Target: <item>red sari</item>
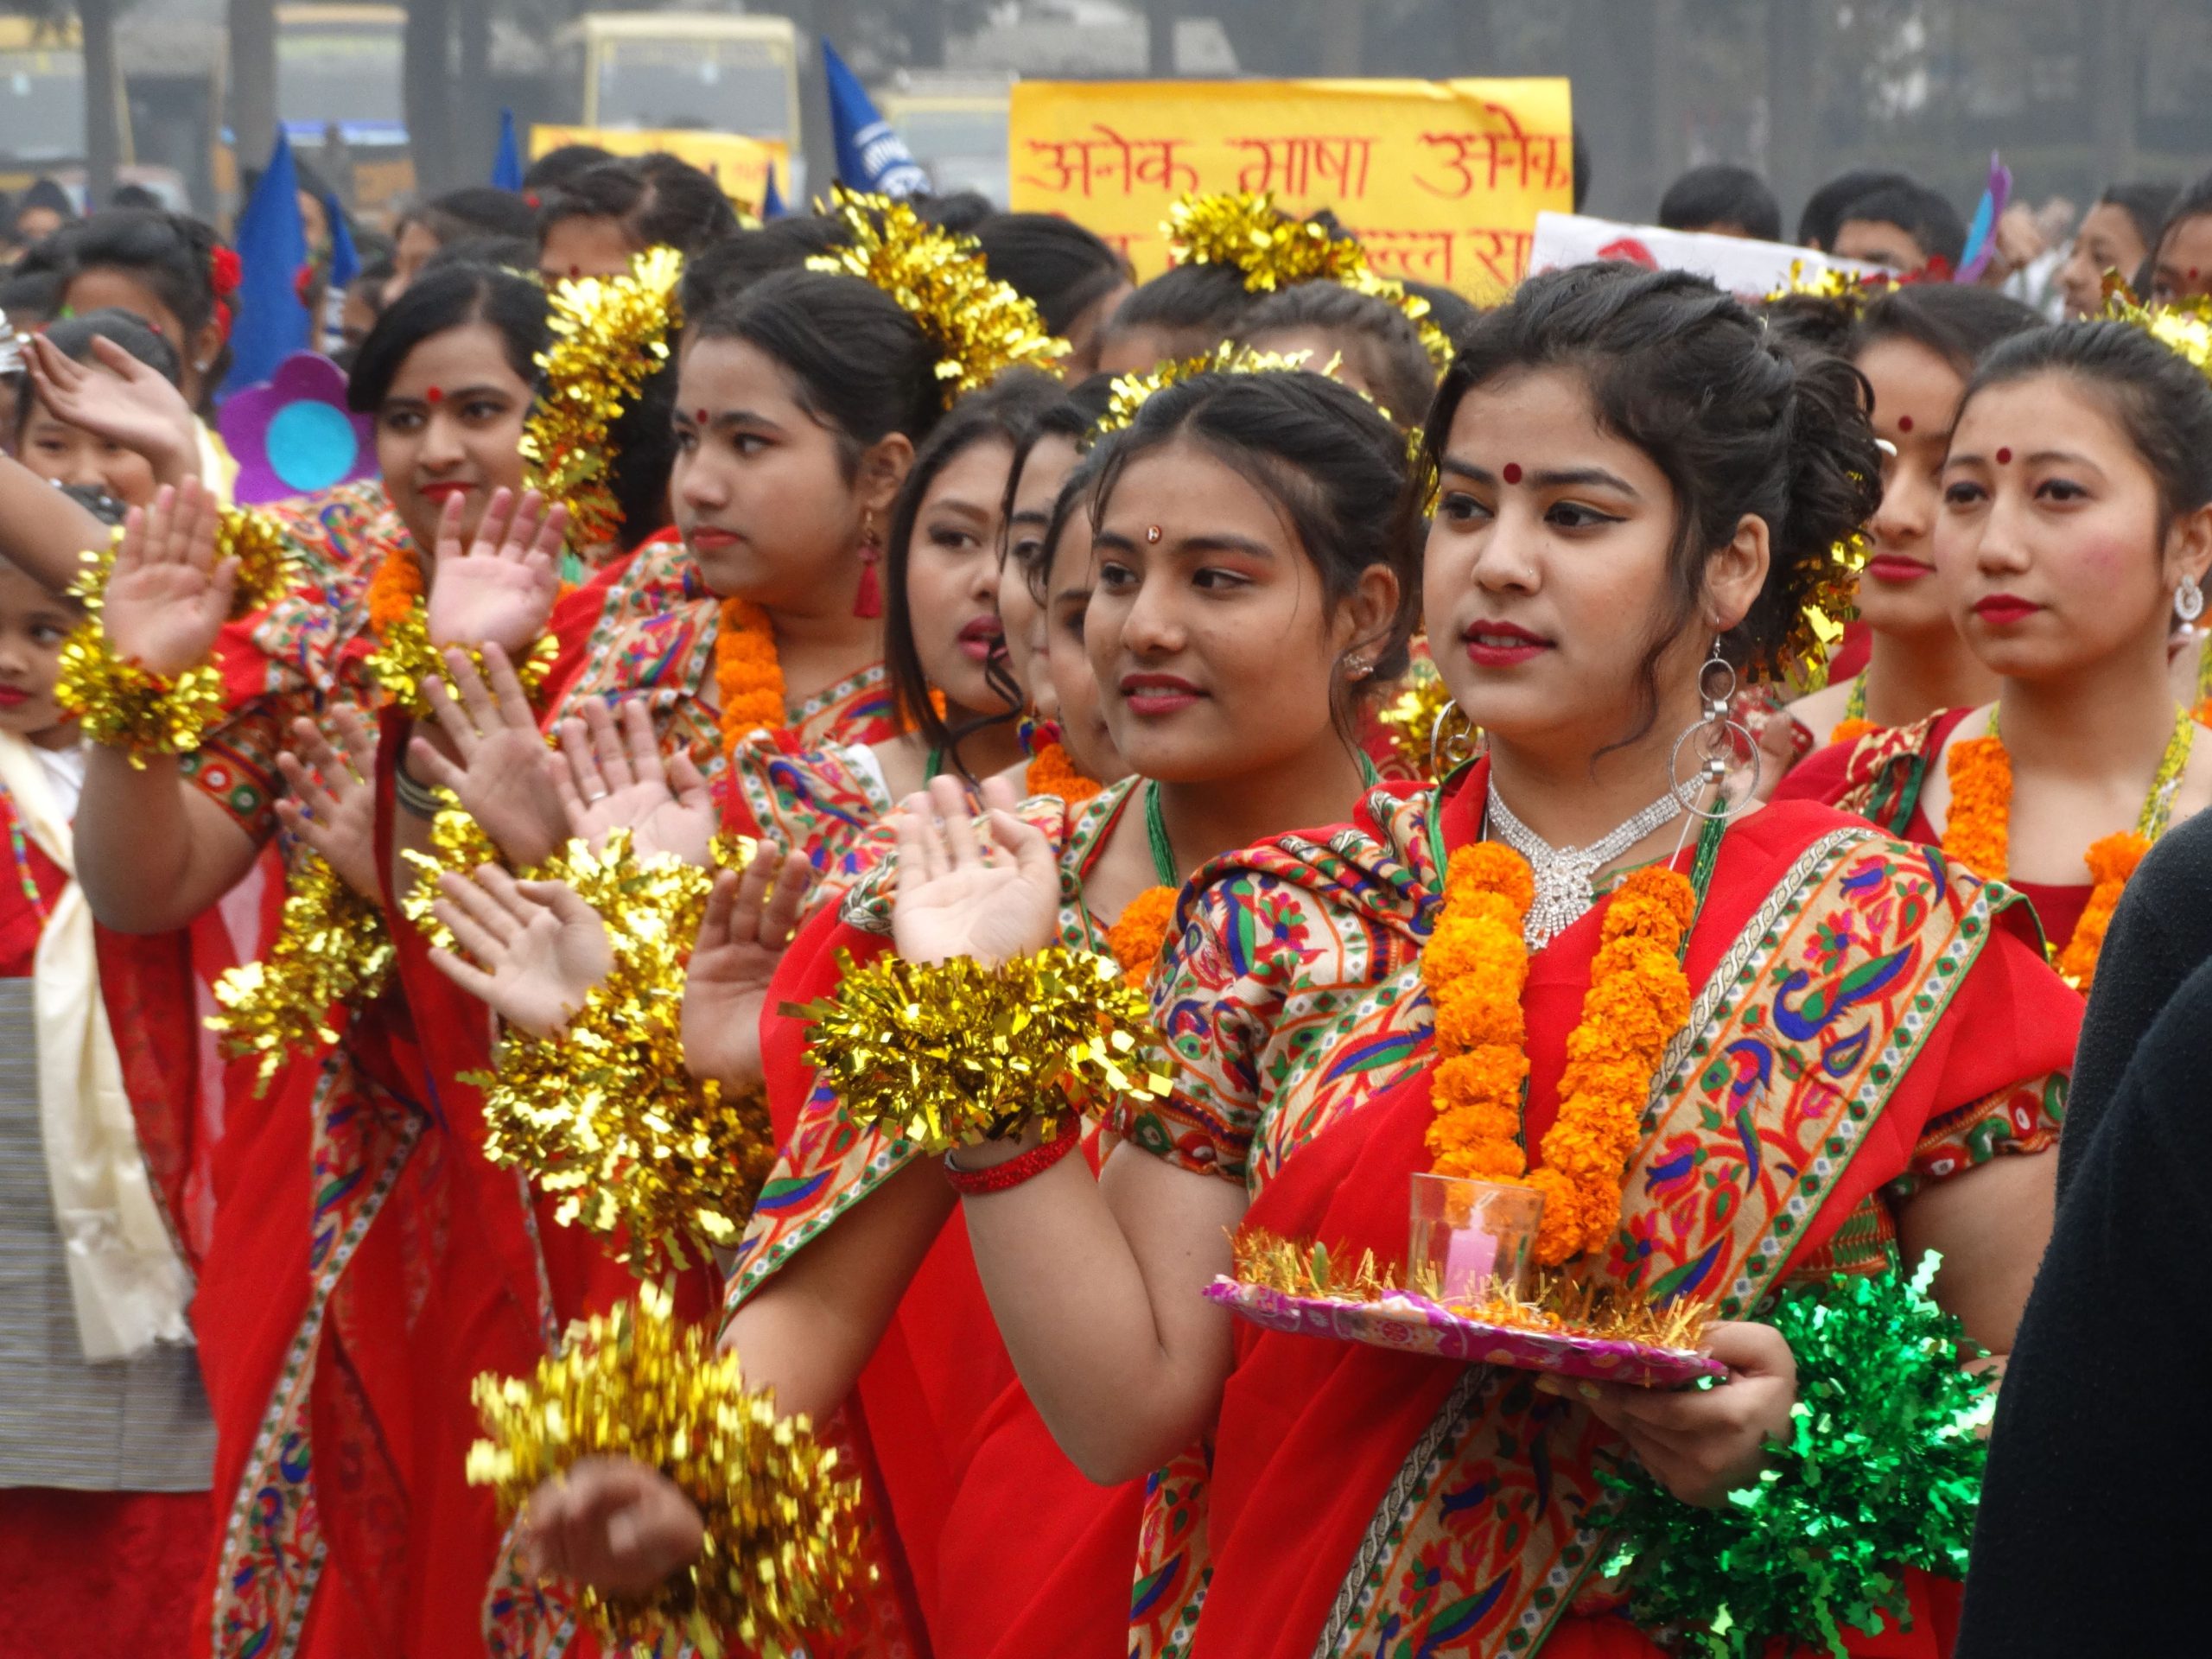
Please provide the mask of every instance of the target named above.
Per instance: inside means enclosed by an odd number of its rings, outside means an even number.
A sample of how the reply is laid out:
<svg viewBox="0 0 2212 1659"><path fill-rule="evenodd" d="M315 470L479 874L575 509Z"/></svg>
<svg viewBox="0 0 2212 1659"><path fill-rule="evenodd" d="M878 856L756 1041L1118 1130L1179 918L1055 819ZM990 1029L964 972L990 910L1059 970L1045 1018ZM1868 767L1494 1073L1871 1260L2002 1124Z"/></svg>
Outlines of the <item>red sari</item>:
<svg viewBox="0 0 2212 1659"><path fill-rule="evenodd" d="M1662 1071L1605 1271L1659 1296L1705 1295L1739 1319L1788 1279L1879 1268L1894 1250L1896 1207L1918 1186L2000 1154L2039 1152L2053 1145L2081 1004L2042 963L2011 896L1828 811L1796 805L1758 813L1728 832L1686 959L1696 1005ZM1140 1571L1157 1570L1169 1539L1205 1586L1191 1649L1203 1659L1440 1652L1647 1656L1658 1652L1591 1584L1611 1501L1595 1474L1624 1450L1581 1405L1535 1392L1529 1376L1239 1326L1210 1465L1192 1459L1173 1511L1155 1508ZM1172 1100L1129 1125L1138 1145L1247 1185L1249 1226L1402 1261L1410 1173L1427 1167L1428 1012L1417 973L1440 884L1427 825L1432 798L1376 792L1355 824L1324 841L1291 836L1220 861L1192 884L1177 974L1155 1000L1179 1075ZM1601 918L1594 911L1533 957L1525 1000L1532 1070L1525 1140L1536 1145L1554 1111L1567 1033L1580 1017ZM1949 1599L1941 1586L1915 1582L1916 1630L1852 1644L1860 1655L1943 1652ZM1446 848L1478 835L1486 779L1480 766L1442 809ZM1162 1649L1183 1651L1188 1620Z"/></svg>
<svg viewBox="0 0 2212 1659"><path fill-rule="evenodd" d="M986 1301L961 1216L954 1211L917 1273L842 1414L838 1431L861 1452L883 1579L897 1593L856 1610L840 1643L845 1650L881 1656L918 1637L938 1659L1027 1659L1044 1654L1122 1659L1129 1594L1127 1571L1138 1522L1141 1484L1096 1487L1059 1452L1015 1376ZM842 1216L919 1155L910 1144L851 1128L806 1063L803 1023L772 1011L762 1026L770 1103L781 1150L734 1262L728 1305L733 1313ZM863 880L842 912L820 911L796 940L767 1000L772 1011L831 994L842 976L841 950L864 963L888 948L889 866ZM1063 942L1098 949L1103 932L1083 909L1081 880L1135 792L1125 781L1072 811L1043 796L1021 810L1061 849Z"/></svg>
<svg viewBox="0 0 2212 1659"><path fill-rule="evenodd" d="M1852 741L1827 746L1791 772L1776 791L1775 800L1815 801L1865 818L1903 839L1925 846L1940 847L1942 840L1921 802L1928 771L1939 761L1949 736L1973 710L1954 709L1906 727L1878 730ZM2046 939L2062 944L2071 938L2094 890L2093 884L2033 883L2007 880L2006 885L2029 901Z"/></svg>

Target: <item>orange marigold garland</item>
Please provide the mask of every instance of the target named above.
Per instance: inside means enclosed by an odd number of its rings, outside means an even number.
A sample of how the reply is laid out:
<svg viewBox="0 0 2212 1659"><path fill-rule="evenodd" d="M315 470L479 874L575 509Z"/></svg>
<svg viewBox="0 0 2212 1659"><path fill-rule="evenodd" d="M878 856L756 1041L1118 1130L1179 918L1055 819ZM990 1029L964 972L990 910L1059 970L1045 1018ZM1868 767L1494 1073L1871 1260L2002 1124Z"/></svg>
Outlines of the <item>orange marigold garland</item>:
<svg viewBox="0 0 2212 1659"><path fill-rule="evenodd" d="M1054 742L1043 746L1026 766L1024 781L1025 792L1029 796L1047 795L1056 797L1071 809L1099 795L1103 785L1078 772L1063 743Z"/></svg>
<svg viewBox="0 0 2212 1659"><path fill-rule="evenodd" d="M1460 849L1450 857L1442 914L1422 957L1421 974L1435 1008L1434 1119L1427 1135L1435 1173L1536 1187L1546 1199L1535 1253L1550 1267L1604 1243L1618 1224L1624 1170L1640 1139L1643 1112L1666 1046L1687 1018L1691 998L1678 953L1697 906L1691 882L1668 866L1650 866L1630 874L1609 901L1581 1019L1569 1036L1556 1119L1541 1142L1543 1165L1530 1172L1518 1137L1529 1065L1522 1001L1529 958L1522 928L1535 893L1527 862L1510 849L1487 842Z"/></svg>
<svg viewBox="0 0 2212 1659"><path fill-rule="evenodd" d="M1124 982L1135 988L1144 989L1159 959L1176 911L1179 893L1176 888L1159 886L1143 890L1131 900L1107 932L1107 950L1123 970Z"/></svg>
<svg viewBox="0 0 2212 1659"><path fill-rule="evenodd" d="M785 683L769 615L763 607L734 596L721 604L715 654L722 749L726 757L734 759L738 747L755 731L781 732L788 721Z"/></svg>
<svg viewBox="0 0 2212 1659"><path fill-rule="evenodd" d="M2086 992L2094 979L2106 932L2128 880L2168 820L2173 791L2188 761L2196 717L2181 710L2136 830L2104 836L2091 844L2083 855L2093 881L2090 897L2068 942L2054 951L2054 965L2069 984ZM1953 795L1940 845L1946 856L1988 880L2004 880L2009 873L2009 821L2013 785L2012 760L1993 720L1989 734L1952 743L1945 765Z"/></svg>

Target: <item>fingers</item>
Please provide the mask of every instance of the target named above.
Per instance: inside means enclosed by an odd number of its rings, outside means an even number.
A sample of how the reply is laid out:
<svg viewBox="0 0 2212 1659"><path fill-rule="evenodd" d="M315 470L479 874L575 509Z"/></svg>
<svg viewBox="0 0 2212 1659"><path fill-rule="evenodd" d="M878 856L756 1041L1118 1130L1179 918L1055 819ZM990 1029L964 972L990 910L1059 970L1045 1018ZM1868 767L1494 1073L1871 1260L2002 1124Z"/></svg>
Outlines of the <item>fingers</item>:
<svg viewBox="0 0 2212 1659"><path fill-rule="evenodd" d="M117 546L114 575L118 575L151 563L148 549L146 509L134 505L127 511L124 523L123 534Z"/></svg>
<svg viewBox="0 0 2212 1659"><path fill-rule="evenodd" d="M517 510L515 492L503 486L494 492L478 525L467 556L494 557L499 556ZM456 515L454 539L457 551L459 541L458 519Z"/></svg>
<svg viewBox="0 0 2212 1659"><path fill-rule="evenodd" d="M434 787L458 795L466 781L466 772L449 760L425 738L416 737L410 743L408 753L410 769L416 777Z"/></svg>
<svg viewBox="0 0 2212 1659"><path fill-rule="evenodd" d="M522 901L541 906L565 925L603 925L603 920L588 900L564 882L555 880L515 881L516 897Z"/></svg>
<svg viewBox="0 0 2212 1659"><path fill-rule="evenodd" d="M981 791L982 802L987 811L995 810L1011 813L1018 807L1020 795L1011 781L1001 775L995 774L983 780Z"/></svg>
<svg viewBox="0 0 2212 1659"><path fill-rule="evenodd" d="M440 513L434 549L434 564L441 566L464 557L461 542L461 530L465 502L465 495L456 493L448 496ZM505 491L494 494L493 505L496 508ZM492 509L487 508L487 519Z"/></svg>
<svg viewBox="0 0 2212 1659"><path fill-rule="evenodd" d="M569 515L565 505L556 503L545 515L524 563L529 567L550 575L557 564L564 546Z"/></svg>
<svg viewBox="0 0 2212 1659"><path fill-rule="evenodd" d="M603 702L595 702L586 705L584 716L591 734L598 769L607 788L612 792L629 787L636 781L624 741L614 717Z"/></svg>
<svg viewBox="0 0 2212 1659"><path fill-rule="evenodd" d="M493 977L454 952L442 947L430 950L429 958L435 967L461 989L478 1001L488 1002L495 986ZM452 923L442 904L433 904L433 912L451 929Z"/></svg>
<svg viewBox="0 0 2212 1659"><path fill-rule="evenodd" d="M761 938L763 912L778 870L778 849L765 844L758 848L742 873L729 923L728 938L735 944L753 943Z"/></svg>
<svg viewBox="0 0 2212 1659"><path fill-rule="evenodd" d="M156 374L149 365L143 363L117 340L96 334L91 341L91 351L102 366L126 383L138 384ZM69 372L69 381L80 385L89 374L85 366L71 361L48 341L40 337L39 343Z"/></svg>
<svg viewBox="0 0 2212 1659"><path fill-rule="evenodd" d="M475 541L478 552L512 563L521 563L537 534L544 506L544 498L539 491L528 490L517 499L511 492L505 492L510 509L494 529L489 519L480 529Z"/></svg>
<svg viewBox="0 0 2212 1659"><path fill-rule="evenodd" d="M961 868L988 861L984 849L978 840L965 791L957 779L941 776L930 782L929 797L942 827L941 830L953 868Z"/></svg>
<svg viewBox="0 0 2212 1659"><path fill-rule="evenodd" d="M667 778L648 709L644 698L626 698L620 709L620 723L627 747L628 762L638 782L666 786Z"/></svg>
<svg viewBox="0 0 2212 1659"><path fill-rule="evenodd" d="M502 723L500 713L485 678L467 651L456 646L448 648L442 655L449 673L476 731L487 734ZM487 661L489 652L496 646L486 647Z"/></svg>
<svg viewBox="0 0 2212 1659"><path fill-rule="evenodd" d="M357 708L341 704L334 711L333 721L347 760L355 773L365 781L375 774L378 735L373 724Z"/></svg>
<svg viewBox="0 0 2212 1659"><path fill-rule="evenodd" d="M759 929L760 942L770 950L781 950L788 946L798 926L807 897L817 874L804 855L795 852L785 857L775 874L771 899ZM765 861L756 855L755 865Z"/></svg>
<svg viewBox="0 0 2212 1659"><path fill-rule="evenodd" d="M291 800L280 799L276 804L280 811L289 804L318 820L336 813L339 801L315 770L290 751L283 751L276 756L277 767L291 793ZM288 817L287 827L296 827Z"/></svg>
<svg viewBox="0 0 2212 1659"><path fill-rule="evenodd" d="M697 810L712 808L711 788L703 774L687 752L680 750L669 761L666 770L666 781L680 804L687 809Z"/></svg>
<svg viewBox="0 0 2212 1659"><path fill-rule="evenodd" d="M177 507L187 560L197 569L208 569L214 564L215 543L219 524L220 506L214 495L196 479L187 479L178 491Z"/></svg>
<svg viewBox="0 0 2212 1659"><path fill-rule="evenodd" d="M156 491L153 502L145 512L143 531L144 561L149 566L177 562L177 550L171 546L170 533L177 493L174 486L165 485Z"/></svg>
<svg viewBox="0 0 2212 1659"><path fill-rule="evenodd" d="M899 886L905 889L910 873L917 881L935 880L943 877L951 867L930 796L919 793L907 797L902 804L897 834L901 861Z"/></svg>
<svg viewBox="0 0 2212 1659"><path fill-rule="evenodd" d="M601 770L597 741L589 715L600 706L594 702L587 702L582 717L565 718L560 724L562 756L567 760L575 791L585 806L597 805L610 791Z"/></svg>
<svg viewBox="0 0 2212 1659"><path fill-rule="evenodd" d="M435 721L464 758L473 752L480 738L478 725L462 708L442 677L433 676L424 678L420 689Z"/></svg>
<svg viewBox="0 0 2212 1659"><path fill-rule="evenodd" d="M511 874L497 865L486 865L474 873L476 886L511 919L518 933L537 921L550 907L547 903L527 893ZM561 883L530 883L540 890L550 887L568 891Z"/></svg>
<svg viewBox="0 0 2212 1659"><path fill-rule="evenodd" d="M987 823L995 844L1012 857L1018 869L1027 878L1047 880L1057 887L1058 863L1043 833L1008 810L996 807L989 812Z"/></svg>
<svg viewBox="0 0 2212 1659"><path fill-rule="evenodd" d="M734 941L732 921L741 880L737 872L723 870L716 874L695 943L695 953Z"/></svg>
<svg viewBox="0 0 2212 1659"><path fill-rule="evenodd" d="M433 909L453 932L454 938L481 964L493 968L510 955L509 947L524 925L481 883L491 866L470 877L449 872L441 876L437 887L441 896Z"/></svg>
<svg viewBox="0 0 2212 1659"><path fill-rule="evenodd" d="M500 722L512 728L529 730L534 736L537 728L537 717L518 674L505 649L496 643L486 643L482 652L484 668Z"/></svg>

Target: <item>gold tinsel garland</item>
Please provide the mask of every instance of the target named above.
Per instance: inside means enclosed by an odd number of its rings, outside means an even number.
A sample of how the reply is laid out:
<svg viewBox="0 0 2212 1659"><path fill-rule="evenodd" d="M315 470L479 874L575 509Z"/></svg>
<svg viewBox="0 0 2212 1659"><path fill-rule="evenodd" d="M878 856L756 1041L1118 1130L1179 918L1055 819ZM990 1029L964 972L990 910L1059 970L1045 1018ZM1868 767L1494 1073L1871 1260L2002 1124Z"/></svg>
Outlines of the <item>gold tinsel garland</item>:
<svg viewBox="0 0 2212 1659"><path fill-rule="evenodd" d="M374 997L383 989L394 960L378 905L353 890L320 855L304 846L289 880L277 938L265 957L226 970L212 988L224 1012L208 1017L207 1027L226 1035L228 1052L257 1055L257 1087L264 1089L280 1065L293 1054L339 1040L329 1018L334 1007Z"/></svg>
<svg viewBox="0 0 2212 1659"><path fill-rule="evenodd" d="M1057 946L993 968L963 957L926 966L887 954L861 967L847 958L834 996L783 1012L809 1020L808 1057L856 1126L881 1128L931 1152L943 1152L1033 1119L1049 1137L1065 1110L1103 1112L1122 1099L1161 1097L1168 1085L1147 1065L1140 1051L1149 1027L1146 996L1123 981L1122 967L1110 957Z"/></svg>
<svg viewBox="0 0 2212 1659"><path fill-rule="evenodd" d="M609 1238L617 1257L644 1273L665 1262L688 1266L687 1244L734 1245L774 1158L775 1142L763 1097L728 1097L714 1081L694 1079L685 1067L681 1028L686 967L713 880L712 873L665 855L637 857L626 830L616 830L597 854L575 840L535 874L567 883L598 913L607 928L614 965L561 1032L542 1038L512 1029L502 1042L494 1074L470 1078L485 1087L486 1155L498 1164L522 1168L538 1188L558 1199L555 1219Z"/></svg>
<svg viewBox="0 0 2212 1659"><path fill-rule="evenodd" d="M270 605L289 590L296 560L292 543L279 524L269 515L252 508L229 506L219 510L213 556L216 566L229 559L237 561L237 574L229 614L234 621ZM81 556L81 569L68 592L92 613L99 609L124 531L118 525L105 547L88 550Z"/></svg>
<svg viewBox="0 0 2212 1659"><path fill-rule="evenodd" d="M429 823L430 853L403 848L399 856L416 871L408 892L399 897L402 917L418 929L433 948L454 951L459 948L450 931L432 912L440 897L439 880L446 873L466 874L482 866L501 862L498 849L472 815L461 807L449 791L434 791L444 804Z"/></svg>
<svg viewBox="0 0 2212 1659"><path fill-rule="evenodd" d="M613 540L621 516L608 484L615 456L610 428L668 359L667 336L680 321L676 295L683 257L665 245L636 255L627 273L610 278L578 278L556 286L548 297L551 343L537 358L543 382L526 423L521 445L527 485L569 507L574 543L588 547Z"/></svg>
<svg viewBox="0 0 2212 1659"><path fill-rule="evenodd" d="M392 703L416 721L430 718L432 708L422 691L422 683L435 676L453 690L456 683L442 649L432 645L427 628L427 606L419 601L404 615L384 626L377 645L365 661L371 677ZM561 652L558 639L550 633L538 638L515 671L524 694L534 700ZM486 672L483 652L472 647L467 654L480 676Z"/></svg>
<svg viewBox="0 0 2212 1659"><path fill-rule="evenodd" d="M1273 193L1227 192L1185 196L1173 206L1163 230L1174 263L1222 264L1240 270L1250 291L1273 291L1315 281L1332 281L1389 303L1412 322L1438 372L1449 365L1456 348L1434 319L1429 301L1410 291L1402 282L1374 272L1361 243L1315 220L1294 218L1276 206Z"/></svg>
<svg viewBox="0 0 2212 1659"><path fill-rule="evenodd" d="M906 201L861 194L836 186L828 211L844 221L849 245L808 260L808 268L861 276L894 299L918 323L941 353L936 372L949 404L961 394L985 386L1010 367L1025 366L1050 372L1069 346L1047 331L1035 304L1008 284L988 275L979 241L927 223Z"/></svg>
<svg viewBox="0 0 2212 1659"><path fill-rule="evenodd" d="M560 1357L542 1360L529 1380L479 1376L473 1392L487 1436L468 1452L469 1483L494 1488L504 1516L517 1513L537 1487L593 1456L625 1458L661 1471L696 1503L705 1524L702 1558L643 1597L612 1597L584 1586L580 1602L616 1650L658 1652L688 1641L706 1659L743 1649L773 1659L800 1651L805 1637L835 1628L842 1606L862 1578L858 1480L842 1480L836 1452L817 1442L805 1417L778 1418L771 1391L747 1389L735 1355L715 1353L702 1332L676 1325L671 1292L645 1283L638 1300L572 1329Z"/></svg>
<svg viewBox="0 0 2212 1659"><path fill-rule="evenodd" d="M1111 381L1109 404L1092 426L1090 440L1131 427L1148 398L1166 388L1204 373L1249 374L1300 372L1306 365L1309 353L1303 352L1287 354L1261 351L1230 342L1222 342L1210 353L1185 359L1165 360L1147 372L1119 375Z"/></svg>

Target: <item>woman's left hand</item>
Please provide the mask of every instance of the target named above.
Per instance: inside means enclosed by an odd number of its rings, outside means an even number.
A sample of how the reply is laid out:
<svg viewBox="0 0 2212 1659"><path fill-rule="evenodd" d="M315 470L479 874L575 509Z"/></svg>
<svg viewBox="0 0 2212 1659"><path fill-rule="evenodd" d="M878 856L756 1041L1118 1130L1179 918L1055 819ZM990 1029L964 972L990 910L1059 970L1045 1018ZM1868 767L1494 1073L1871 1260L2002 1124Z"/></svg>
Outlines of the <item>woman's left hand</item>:
<svg viewBox="0 0 2212 1659"><path fill-rule="evenodd" d="M523 658L546 624L559 589L557 568L569 518L564 505L548 505L537 491L526 492L518 501L505 488L494 493L480 521L474 542L464 550L461 534L462 498L449 499L442 515L435 555L435 574L427 603L427 627L432 645L480 649L496 644L518 661Z"/></svg>
<svg viewBox="0 0 2212 1659"><path fill-rule="evenodd" d="M1710 1327L1706 1345L1711 1356L1730 1368L1728 1380L1708 1389L1664 1391L1618 1384L1583 1383L1546 1376L1538 1384L1547 1391L1586 1399L1594 1414L1624 1438L1648 1471L1681 1501L1698 1507L1718 1508L1731 1492L1751 1485L1765 1465L1769 1440L1788 1441L1796 1394L1796 1370L1787 1340L1770 1325L1723 1321Z"/></svg>
<svg viewBox="0 0 2212 1659"><path fill-rule="evenodd" d="M311 721L303 717L294 721L295 747L278 754L277 766L293 794L275 802L276 814L287 829L307 842L358 894L380 901L374 846L375 792L373 785L378 754L378 733L369 718L353 708L340 705L330 716L343 752Z"/></svg>
<svg viewBox="0 0 2212 1659"><path fill-rule="evenodd" d="M450 759L423 735L416 735L408 752L410 770L423 782L451 791L509 861L520 868L541 864L565 842L567 821L550 776L552 764L525 691L505 654L493 645L485 649L483 674L462 651L450 649L444 655L458 697L435 676L424 680L422 688L437 728L454 753Z"/></svg>
<svg viewBox="0 0 2212 1659"><path fill-rule="evenodd" d="M991 966L1046 948L1055 938L1059 893L1058 861L1043 835L1014 814L1012 790L998 779L987 780L982 794L988 838L978 838L968 795L957 779L939 776L925 793L908 797L895 817L899 860L892 928L899 954L912 962L931 963L964 956Z"/></svg>

